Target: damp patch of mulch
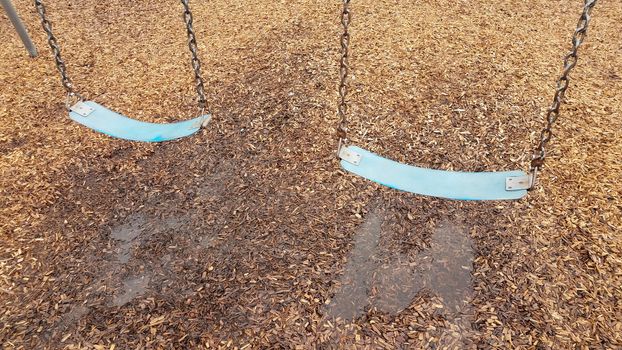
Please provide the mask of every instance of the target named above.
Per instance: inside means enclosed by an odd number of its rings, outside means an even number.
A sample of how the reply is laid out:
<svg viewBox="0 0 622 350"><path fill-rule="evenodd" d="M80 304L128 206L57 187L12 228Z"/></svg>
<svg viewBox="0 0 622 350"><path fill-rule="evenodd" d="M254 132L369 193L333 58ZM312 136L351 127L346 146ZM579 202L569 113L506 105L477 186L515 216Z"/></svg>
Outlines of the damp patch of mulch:
<svg viewBox="0 0 622 350"><path fill-rule="evenodd" d="M599 3L555 131L539 186L518 202L462 202L423 197L387 189L344 172L334 157L341 3L321 4L311 0L235 2L225 1L191 1L212 122L195 136L164 144L141 144L111 139L70 122L66 116L63 91L31 1L14 0L41 54L29 60L7 19L0 13L0 226L0 342L5 349L301 348L542 349L612 349L622 347L622 160L622 30L622 14L616 1ZM399 161L432 168L470 171L527 169L581 7L576 1L402 2L361 0L353 3L349 124L351 142ZM167 122L190 118L197 112L180 3L86 0L49 2L48 11L72 80L80 94L140 120Z"/></svg>

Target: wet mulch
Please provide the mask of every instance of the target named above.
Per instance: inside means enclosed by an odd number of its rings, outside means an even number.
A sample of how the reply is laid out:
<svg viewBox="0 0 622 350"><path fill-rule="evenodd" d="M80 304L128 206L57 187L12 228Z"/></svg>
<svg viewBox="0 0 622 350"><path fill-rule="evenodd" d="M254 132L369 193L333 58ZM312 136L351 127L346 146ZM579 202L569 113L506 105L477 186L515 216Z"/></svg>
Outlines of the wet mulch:
<svg viewBox="0 0 622 350"><path fill-rule="evenodd" d="M427 198L386 189L343 172L334 157L339 46L339 2L319 4L315 1L194 2L195 22L213 122L196 136L164 144L140 144L109 139L68 121L63 108L63 93L31 1L14 1L40 50L40 58L28 59L4 14L0 21L0 329L0 344L7 349L267 348L606 349L622 348L622 93L622 14L619 0L599 3L558 124L539 187L517 202L461 202ZM350 130L353 141L391 158L428 167L476 171L527 168L581 4L569 1L447 1L402 2L365 0L353 2ZM178 2L51 1L48 10L77 91L115 110L141 119L162 122L188 118L196 114L192 75Z"/></svg>

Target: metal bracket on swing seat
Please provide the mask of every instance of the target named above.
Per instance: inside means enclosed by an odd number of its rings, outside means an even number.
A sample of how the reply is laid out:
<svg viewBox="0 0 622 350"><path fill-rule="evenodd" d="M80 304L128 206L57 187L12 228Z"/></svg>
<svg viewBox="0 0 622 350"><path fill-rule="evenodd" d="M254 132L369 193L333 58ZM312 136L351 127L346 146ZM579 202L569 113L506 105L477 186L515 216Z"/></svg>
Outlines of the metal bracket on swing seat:
<svg viewBox="0 0 622 350"><path fill-rule="evenodd" d="M509 177L506 178L506 190L511 191L528 190L532 188L534 178L533 174L528 174L523 176Z"/></svg>
<svg viewBox="0 0 622 350"><path fill-rule="evenodd" d="M362 155L351 150L347 147L346 147L341 146L339 150L339 158L345 161L354 165L359 165L362 157Z"/></svg>
<svg viewBox="0 0 622 350"><path fill-rule="evenodd" d="M78 101L77 103L70 107L70 111L74 112L83 117L87 117L90 114L95 110L94 108L81 101Z"/></svg>

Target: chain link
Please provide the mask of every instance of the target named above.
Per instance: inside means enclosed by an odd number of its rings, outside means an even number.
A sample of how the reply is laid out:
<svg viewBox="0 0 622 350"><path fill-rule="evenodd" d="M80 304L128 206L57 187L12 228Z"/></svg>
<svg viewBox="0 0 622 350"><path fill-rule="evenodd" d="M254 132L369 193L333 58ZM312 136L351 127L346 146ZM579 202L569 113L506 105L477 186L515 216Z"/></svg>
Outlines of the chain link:
<svg viewBox="0 0 622 350"><path fill-rule="evenodd" d="M347 82L349 70L349 65L348 61L349 57L349 44L350 40L349 25L351 21L351 13L349 8L350 0L343 0L343 9L341 15L341 21L343 28L343 33L341 36L341 50L339 94L340 98L338 106L338 111L340 119L337 131L337 135L339 139L339 148L347 143L347 114L348 108L347 99L348 89Z"/></svg>
<svg viewBox="0 0 622 350"><path fill-rule="evenodd" d="M68 94L68 98L71 96L80 96L74 92L73 84L67 74L66 66L62 58L59 45L56 38L53 33L51 24L47 18L45 6L43 4L41 0L35 0L35 5L39 14L43 28L47 35L49 45L53 53L57 70L60 72L62 84Z"/></svg>
<svg viewBox="0 0 622 350"><path fill-rule="evenodd" d="M546 124L544 128L541 132L539 144L534 151L531 163L531 172L534 173L541 169L544 163L546 156L546 146L553 136L552 128L559 116L560 112L560 108L564 101L565 94L569 84L569 75L572 70L578 63L578 49L586 38L592 10L596 4L597 0L584 0L584 8L572 38L572 49L564 58L564 66L562 74L558 80L552 105L548 108L546 119Z"/></svg>
<svg viewBox="0 0 622 350"><path fill-rule="evenodd" d="M192 65L195 75L196 89L198 97L198 102L199 108L203 111L206 107L206 100L204 82L201 73L201 62L198 56L198 48L195 34L193 26L193 17L189 5L189 0L181 0L181 2L184 7L184 11L183 15L187 30L188 38L188 44L192 57Z"/></svg>

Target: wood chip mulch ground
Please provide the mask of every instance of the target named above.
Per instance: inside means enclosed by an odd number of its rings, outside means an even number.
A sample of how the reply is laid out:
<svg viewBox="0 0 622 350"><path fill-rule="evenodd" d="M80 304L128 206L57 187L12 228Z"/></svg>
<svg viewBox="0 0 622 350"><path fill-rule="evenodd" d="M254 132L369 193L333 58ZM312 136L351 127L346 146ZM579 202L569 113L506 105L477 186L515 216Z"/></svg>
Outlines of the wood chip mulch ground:
<svg viewBox="0 0 622 350"><path fill-rule="evenodd" d="M5 15L0 15L0 246L0 343L4 349L310 348L541 349L622 349L622 4L619 0L599 2L552 143L539 186L523 200L512 202L462 202L423 197L381 187L343 172L334 158L341 2L293 1L192 1L213 122L196 136L164 144L141 144L110 139L71 122L66 116L63 92L31 0L14 0L41 54L29 60ZM353 2L350 129L353 142L393 159L432 168L474 171L526 169L581 9L582 1L412 1L362 0ZM191 118L196 112L190 61L179 2L79 1L49 1L48 11L78 92L115 110L142 120L164 122Z"/></svg>

